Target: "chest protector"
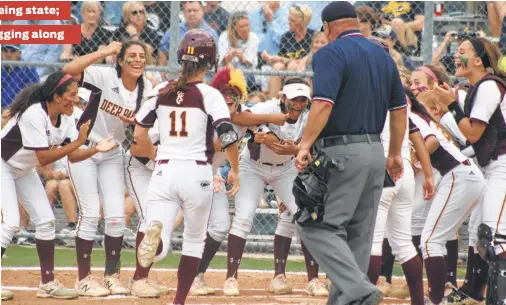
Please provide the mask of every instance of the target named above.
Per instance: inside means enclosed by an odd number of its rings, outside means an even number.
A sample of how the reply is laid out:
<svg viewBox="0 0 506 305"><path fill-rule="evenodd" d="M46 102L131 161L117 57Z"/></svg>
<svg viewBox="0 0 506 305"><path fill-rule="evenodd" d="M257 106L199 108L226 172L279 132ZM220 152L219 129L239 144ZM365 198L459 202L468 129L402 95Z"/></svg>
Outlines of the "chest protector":
<svg viewBox="0 0 506 305"><path fill-rule="evenodd" d="M506 93L506 82L501 78L492 74L488 74L475 84L469 91L464 104L464 112L469 118L473 107L480 84L485 81L492 80L496 82L501 93L501 101L491 117L487 125L483 134L478 141L472 144L478 163L481 167L485 167L492 160L496 160L499 155L506 153L506 128L504 120L501 114L500 106Z"/></svg>

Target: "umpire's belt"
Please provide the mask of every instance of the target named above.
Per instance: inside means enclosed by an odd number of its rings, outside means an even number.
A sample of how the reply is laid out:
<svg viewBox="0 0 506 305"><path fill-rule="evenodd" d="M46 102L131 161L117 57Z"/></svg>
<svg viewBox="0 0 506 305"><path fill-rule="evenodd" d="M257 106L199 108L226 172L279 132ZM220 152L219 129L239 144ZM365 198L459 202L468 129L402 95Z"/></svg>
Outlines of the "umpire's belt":
<svg viewBox="0 0 506 305"><path fill-rule="evenodd" d="M326 137L321 139L318 144L319 144L320 148L325 148L340 145L344 145L356 143L370 143L381 142L380 135L376 134L364 134L360 135L346 135L334 136Z"/></svg>

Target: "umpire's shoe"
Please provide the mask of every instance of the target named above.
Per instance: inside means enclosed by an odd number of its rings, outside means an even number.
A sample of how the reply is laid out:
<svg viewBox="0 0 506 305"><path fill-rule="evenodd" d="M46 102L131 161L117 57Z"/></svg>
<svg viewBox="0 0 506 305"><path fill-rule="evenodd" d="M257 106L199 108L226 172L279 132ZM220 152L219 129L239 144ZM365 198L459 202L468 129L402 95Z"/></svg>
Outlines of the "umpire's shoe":
<svg viewBox="0 0 506 305"><path fill-rule="evenodd" d="M384 296L383 295L379 290L377 290L363 297L362 298L349 303L348 305L375 305L379 304L382 300Z"/></svg>
<svg viewBox="0 0 506 305"><path fill-rule="evenodd" d="M68 289L63 286L57 279L48 283L40 285L38 290L36 296L40 298L45 298L66 299L73 299L78 297L78 292L74 289Z"/></svg>

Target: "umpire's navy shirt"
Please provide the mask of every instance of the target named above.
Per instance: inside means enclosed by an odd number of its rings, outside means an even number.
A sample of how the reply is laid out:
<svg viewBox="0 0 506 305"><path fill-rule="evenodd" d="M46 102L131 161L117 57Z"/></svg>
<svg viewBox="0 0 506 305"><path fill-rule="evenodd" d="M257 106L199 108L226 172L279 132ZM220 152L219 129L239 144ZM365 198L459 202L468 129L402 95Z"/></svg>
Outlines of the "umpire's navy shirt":
<svg viewBox="0 0 506 305"><path fill-rule="evenodd" d="M380 47L361 35L358 30L350 30L342 33L338 38L315 53L311 63L314 72L313 83L313 101L332 103L333 107L328 121L319 138L339 135L380 134L384 127L387 111L402 108L407 106L403 87L398 70L391 56Z"/></svg>

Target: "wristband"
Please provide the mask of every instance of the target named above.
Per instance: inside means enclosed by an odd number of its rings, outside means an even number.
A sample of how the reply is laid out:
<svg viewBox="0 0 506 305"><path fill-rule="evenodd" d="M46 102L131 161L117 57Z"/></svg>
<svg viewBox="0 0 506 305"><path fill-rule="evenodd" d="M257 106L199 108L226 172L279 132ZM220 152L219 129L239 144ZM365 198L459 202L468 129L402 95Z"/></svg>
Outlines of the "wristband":
<svg viewBox="0 0 506 305"><path fill-rule="evenodd" d="M457 126L461 120L467 117L463 111L460 107L457 101L455 101L448 105L448 108L451 113L455 119Z"/></svg>

